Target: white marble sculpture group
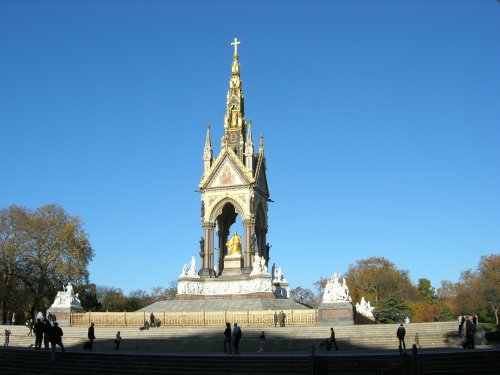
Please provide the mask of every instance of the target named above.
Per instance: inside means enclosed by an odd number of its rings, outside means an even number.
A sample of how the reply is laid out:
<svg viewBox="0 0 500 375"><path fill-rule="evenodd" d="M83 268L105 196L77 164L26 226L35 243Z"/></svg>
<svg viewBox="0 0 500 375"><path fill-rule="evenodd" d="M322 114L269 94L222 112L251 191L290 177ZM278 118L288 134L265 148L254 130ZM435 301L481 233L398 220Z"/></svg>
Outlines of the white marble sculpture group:
<svg viewBox="0 0 500 375"><path fill-rule="evenodd" d="M51 308L67 308L82 309L81 303L78 297L77 292L75 295L72 284L68 282L67 286L63 286L63 291L59 291L57 294L53 304L52 304Z"/></svg>

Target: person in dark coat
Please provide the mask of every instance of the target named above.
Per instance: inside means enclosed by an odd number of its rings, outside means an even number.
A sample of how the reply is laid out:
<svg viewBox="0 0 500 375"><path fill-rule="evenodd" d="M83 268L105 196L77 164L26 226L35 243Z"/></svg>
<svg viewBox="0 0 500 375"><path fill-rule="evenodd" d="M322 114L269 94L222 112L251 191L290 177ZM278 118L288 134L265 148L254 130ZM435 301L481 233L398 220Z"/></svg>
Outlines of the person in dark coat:
<svg viewBox="0 0 500 375"><path fill-rule="evenodd" d="M41 320L42 319L38 318L34 326L35 340L35 349L41 349L43 339L44 329L44 325Z"/></svg>
<svg viewBox="0 0 500 375"><path fill-rule="evenodd" d="M278 316L277 312L274 312L274 318L273 316L274 322L274 326L277 327L278 320Z"/></svg>
<svg viewBox="0 0 500 375"><path fill-rule="evenodd" d="M469 316L465 323L465 340L463 346L464 349L475 349L475 339L476 327L474 323L473 322L473 316Z"/></svg>
<svg viewBox="0 0 500 375"><path fill-rule="evenodd" d="M94 328L94 323L93 321L88 329L88 337L89 341L88 350L91 351L92 351L93 343L95 339Z"/></svg>
<svg viewBox="0 0 500 375"><path fill-rule="evenodd" d="M63 330L59 327L57 322L54 322L54 324L50 331L51 354L52 362L55 362L56 356L56 345L60 346L63 353L65 352L64 346L62 342Z"/></svg>
<svg viewBox="0 0 500 375"><path fill-rule="evenodd" d="M241 339L242 335L242 333L241 328L236 324L238 323L234 323L233 334L234 339L233 342L234 350L235 354L239 354L239 343Z"/></svg>
<svg viewBox="0 0 500 375"><path fill-rule="evenodd" d="M406 349L404 338L406 333L406 331L402 323L401 323L398 329L397 330L397 336L399 340L399 349L402 350L402 348Z"/></svg>
<svg viewBox="0 0 500 375"><path fill-rule="evenodd" d="M226 323L226 328L224 332L224 353L228 352L228 354L231 354L232 353L232 349L231 330L231 326L229 322Z"/></svg>
<svg viewBox="0 0 500 375"><path fill-rule="evenodd" d="M335 332L333 328L331 328L331 334L328 343L327 350L330 351L332 347L332 345L334 345L336 350L338 351L339 350L337 345L336 343Z"/></svg>
<svg viewBox="0 0 500 375"><path fill-rule="evenodd" d="M47 319L44 320L43 329L43 336L44 350L48 350L49 348L50 338L50 334L52 327L49 320Z"/></svg>

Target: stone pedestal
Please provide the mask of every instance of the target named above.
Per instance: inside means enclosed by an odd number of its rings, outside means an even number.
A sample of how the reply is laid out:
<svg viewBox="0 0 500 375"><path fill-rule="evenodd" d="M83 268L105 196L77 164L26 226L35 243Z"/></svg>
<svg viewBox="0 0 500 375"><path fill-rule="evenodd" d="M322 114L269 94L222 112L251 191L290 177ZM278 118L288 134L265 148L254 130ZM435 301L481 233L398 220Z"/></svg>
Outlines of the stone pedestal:
<svg viewBox="0 0 500 375"><path fill-rule="evenodd" d="M83 308L81 309L73 307L51 307L46 311L50 314L55 317L55 321L57 321L59 326L62 327L66 327L71 326L71 312L73 311L80 312L84 312Z"/></svg>
<svg viewBox="0 0 500 375"><path fill-rule="evenodd" d="M353 307L352 303L348 302L342 302L324 303L324 302L319 305L318 310L318 317L319 325L327 326L350 325L354 325L354 316Z"/></svg>
<svg viewBox="0 0 500 375"><path fill-rule="evenodd" d="M232 255L227 255L224 259L224 269L222 273L223 274L225 275L230 274L234 274L238 275L241 274L243 265L243 256L240 254L236 254Z"/></svg>

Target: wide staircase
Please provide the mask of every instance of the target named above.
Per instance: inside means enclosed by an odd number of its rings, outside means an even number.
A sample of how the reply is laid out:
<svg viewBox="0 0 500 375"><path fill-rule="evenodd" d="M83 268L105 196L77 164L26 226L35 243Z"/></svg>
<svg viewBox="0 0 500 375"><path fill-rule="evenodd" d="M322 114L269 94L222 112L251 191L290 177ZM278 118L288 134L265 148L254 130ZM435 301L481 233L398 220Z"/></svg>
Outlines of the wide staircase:
<svg viewBox="0 0 500 375"><path fill-rule="evenodd" d="M457 337L455 323L424 323L407 325L407 350L400 354L397 349L396 325L335 326L339 351L322 351L320 345L329 334L329 327L242 327L243 335L240 355L222 355L222 327L162 327L141 331L135 327L96 327L96 339L93 352L84 351L82 347L87 335L87 327L63 327L66 353L58 351L56 363L50 362L50 351L32 349L35 337L27 336L27 328L20 326L9 326L12 332L9 348L0 350L0 374L80 374L84 375L115 374L270 374L424 374L500 374L500 351L487 345L478 345L478 350L463 350ZM415 331L419 333L422 347L415 356L411 348ZM265 353L256 353L259 346L258 337L263 329L266 334ZM114 336L119 329L123 338L119 351L115 351ZM5 326L0 326L0 333L4 332Z"/></svg>
<svg viewBox="0 0 500 375"><path fill-rule="evenodd" d="M220 353L222 349L224 327L162 327L141 331L136 327L103 327L95 326L96 340L94 344L95 350L102 351L114 350L114 338L119 329L123 338L120 349L127 352L177 352ZM242 326L243 336L240 346L242 352L256 352L259 347L259 336L263 330L266 336L265 352L302 351L309 352L314 344L317 350L323 349L321 344L330 334L329 327L313 326L261 327L248 327ZM335 327L337 344L341 350L371 351L397 349L398 341L396 337L397 324L385 325L359 325ZM459 348L460 341L456 334L456 324L452 322L442 322L438 323L426 323L410 324L406 326L406 343L410 349L416 332L418 332L422 348ZM73 351L81 351L87 336L87 327L64 327L63 343ZM34 337L27 336L28 330L22 326L10 326L11 332L10 347L28 348L34 344ZM5 326L0 326L0 335L4 332Z"/></svg>

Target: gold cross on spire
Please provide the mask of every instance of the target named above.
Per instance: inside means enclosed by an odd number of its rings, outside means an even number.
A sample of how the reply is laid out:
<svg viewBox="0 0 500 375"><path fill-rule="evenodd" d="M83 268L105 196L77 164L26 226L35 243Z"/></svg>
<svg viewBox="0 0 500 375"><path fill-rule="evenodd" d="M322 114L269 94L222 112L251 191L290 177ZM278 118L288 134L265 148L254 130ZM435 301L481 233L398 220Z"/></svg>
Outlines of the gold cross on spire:
<svg viewBox="0 0 500 375"><path fill-rule="evenodd" d="M238 38L236 38L233 40L235 41L230 44L233 45L234 45L234 55L235 55L239 54L237 52L238 45L242 43L236 39Z"/></svg>

